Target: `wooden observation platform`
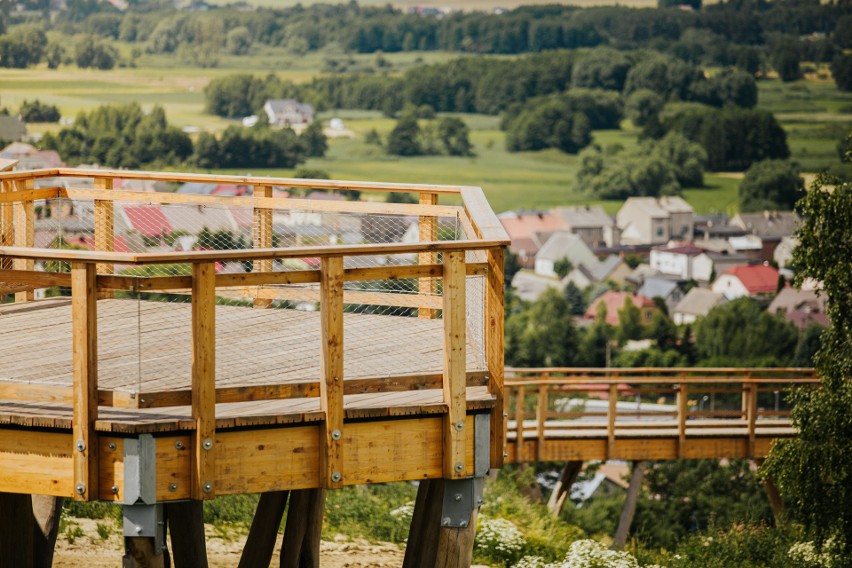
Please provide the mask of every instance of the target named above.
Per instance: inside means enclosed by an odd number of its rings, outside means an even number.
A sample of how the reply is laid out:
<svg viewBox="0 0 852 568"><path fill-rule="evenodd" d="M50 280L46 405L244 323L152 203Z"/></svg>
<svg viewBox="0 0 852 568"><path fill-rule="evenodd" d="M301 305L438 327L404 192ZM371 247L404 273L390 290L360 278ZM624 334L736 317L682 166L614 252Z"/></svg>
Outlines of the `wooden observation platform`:
<svg viewBox="0 0 852 568"><path fill-rule="evenodd" d="M173 566L207 566L200 502L223 494L260 493L262 498L239 566L268 566L284 509L290 501L280 566L317 566L325 491L349 485L408 480L422 480L405 566L462 566L470 563L473 529L485 474L503 462L503 251L507 238L479 188L95 170L56 169L0 173L0 294L15 300L0 307L0 518L0 551L15 566L50 566L62 499L113 501L124 505L125 566L164 566L167 526ZM413 194L415 203L386 203L383 197L390 191ZM176 192L139 191L156 183L182 187ZM340 200L337 192L361 192L362 200Z"/></svg>

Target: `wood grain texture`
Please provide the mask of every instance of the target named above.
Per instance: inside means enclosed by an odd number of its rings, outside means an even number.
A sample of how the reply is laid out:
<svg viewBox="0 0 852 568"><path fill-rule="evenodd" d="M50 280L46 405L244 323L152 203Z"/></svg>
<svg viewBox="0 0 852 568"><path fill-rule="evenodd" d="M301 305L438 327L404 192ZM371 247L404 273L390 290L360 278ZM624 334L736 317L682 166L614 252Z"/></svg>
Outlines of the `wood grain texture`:
<svg viewBox="0 0 852 568"><path fill-rule="evenodd" d="M191 492L193 499L208 499L213 497L215 493L213 473L215 449L215 428L216 346L215 269L214 264L193 264L192 329L192 390L193 394L192 417L195 424L195 431L193 435L193 470Z"/></svg>
<svg viewBox="0 0 852 568"><path fill-rule="evenodd" d="M444 348L444 380L443 385L444 401L447 406L444 429L444 477L451 479L463 477L465 466L464 448L468 429L462 427L466 410L465 397L465 376L467 336L466 329L466 303L464 253L451 251L443 256L444 271L442 296L443 300Z"/></svg>
<svg viewBox="0 0 852 568"><path fill-rule="evenodd" d="M330 257L321 260L321 271L322 275L320 292L321 328L321 354L323 369L323 376L320 382L320 406L325 415L323 426L324 450L321 454L321 470L326 488L342 488L344 472L342 469L344 450L342 435L344 426L344 325L343 257Z"/></svg>
<svg viewBox="0 0 852 568"><path fill-rule="evenodd" d="M73 378L73 426L75 499L86 500L98 498L98 467L97 434L95 430L95 424L98 419L98 360L97 301L95 281L95 266L91 264L73 263L71 268L72 302Z"/></svg>

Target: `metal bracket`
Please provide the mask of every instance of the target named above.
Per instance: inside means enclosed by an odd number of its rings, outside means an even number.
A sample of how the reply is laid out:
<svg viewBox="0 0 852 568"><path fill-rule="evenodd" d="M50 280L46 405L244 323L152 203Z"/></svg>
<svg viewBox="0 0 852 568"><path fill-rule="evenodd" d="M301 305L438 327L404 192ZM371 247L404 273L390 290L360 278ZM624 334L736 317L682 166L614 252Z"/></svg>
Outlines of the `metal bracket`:
<svg viewBox="0 0 852 568"><path fill-rule="evenodd" d="M490 466L490 414L476 414L474 425L474 475L477 477L483 477L489 474Z"/></svg>
<svg viewBox="0 0 852 568"><path fill-rule="evenodd" d="M165 534L162 504L150 505L142 504L123 506L123 531L125 537L143 537L154 538L155 553L160 554L165 547Z"/></svg>
<svg viewBox="0 0 852 568"><path fill-rule="evenodd" d="M482 504L482 496L485 479L480 477L454 480L444 480L444 489L441 518L441 527L463 528L467 527L474 509Z"/></svg>
<svg viewBox="0 0 852 568"><path fill-rule="evenodd" d="M151 434L143 434L136 438L129 438L124 441L124 491L123 502L126 506L139 504L152 505L156 504L156 442Z"/></svg>

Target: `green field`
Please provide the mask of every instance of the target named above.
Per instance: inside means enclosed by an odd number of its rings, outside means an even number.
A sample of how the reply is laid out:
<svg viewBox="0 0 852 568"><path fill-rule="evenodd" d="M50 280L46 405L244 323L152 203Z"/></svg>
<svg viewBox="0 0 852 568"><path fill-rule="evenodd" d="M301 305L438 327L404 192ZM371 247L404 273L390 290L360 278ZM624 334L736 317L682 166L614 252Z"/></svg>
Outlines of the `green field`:
<svg viewBox="0 0 852 568"><path fill-rule="evenodd" d="M373 128L384 136L392 129L394 122L378 113L361 111L323 112L321 119L343 118L346 127L355 133L355 139L332 139L327 157L310 160L306 167L324 169L335 179L366 179L388 181L482 185L496 210L527 209L577 203L595 203L576 185L575 178L579 158L556 151L507 153L497 116L463 115L471 130L476 156L468 159L437 156L406 158L388 157L379 147L363 144L363 135ZM193 126L216 132L236 122L205 114L203 88L211 78L241 71L263 74L273 71L286 80L305 81L316 75L328 58L345 58L350 65L368 67L374 63L375 55L353 55L334 52L314 53L300 58L277 48L267 48L249 58L223 57L218 68L200 69L178 61L174 57L142 55L136 59L137 67L126 67L108 71L79 70L75 68L3 70L0 91L0 103L15 110L24 99L38 99L58 106L65 117L99 105L137 102L148 108L157 103L165 108L170 122L181 127ZM811 80L785 84L775 80L760 81L760 106L776 113L786 130L793 157L806 172L840 166L836 145L852 124L852 94L840 93L829 80ZM700 212L736 212L738 179L732 176L707 174L705 188L685 190L685 197ZM425 62L442 61L456 54L432 53L384 54L394 72ZM604 147L615 144L631 147L637 143L637 131L626 129L594 132L594 141ZM291 175L293 170L257 170L255 174ZM59 127L55 125L34 125L29 129L35 133ZM603 202L603 206L611 213L618 209L620 202Z"/></svg>
<svg viewBox="0 0 852 568"><path fill-rule="evenodd" d="M470 11L490 11L497 8L512 9L517 7L542 4L540 0L399 0L389 2L384 0L359 0L359 5L372 6L384 6L389 4L399 9L405 9L413 7L425 7L448 8L453 10ZM656 7L658 3L653 0L553 0L549 3L578 6L582 7L619 5L640 8ZM248 4L259 7L280 8L292 7L298 5L348 3L348 0L248 0ZM209 4L220 5L231 4L233 0L210 0Z"/></svg>

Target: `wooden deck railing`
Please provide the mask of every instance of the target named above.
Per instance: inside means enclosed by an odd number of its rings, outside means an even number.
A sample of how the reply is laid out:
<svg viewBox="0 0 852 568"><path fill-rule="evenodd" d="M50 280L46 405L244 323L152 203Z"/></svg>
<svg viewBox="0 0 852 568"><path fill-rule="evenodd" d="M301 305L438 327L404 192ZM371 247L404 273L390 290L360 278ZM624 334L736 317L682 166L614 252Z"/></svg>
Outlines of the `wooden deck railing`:
<svg viewBox="0 0 852 568"><path fill-rule="evenodd" d="M678 457L683 457L688 428L712 428L732 432L735 428L745 432L748 440L748 454L753 454L759 424L788 424L789 406L781 397L795 387L816 385L820 382L812 368L505 368L505 412L511 421L509 431L514 440L516 460L525 461L524 444L533 440L540 455L548 438L570 438L572 432L605 436L610 455L620 432L631 432L635 438L640 430L651 431L669 430L677 435Z"/></svg>
<svg viewBox="0 0 852 568"><path fill-rule="evenodd" d="M204 500L214 495L211 474L216 453L211 450L216 435L215 403L298 397L319 397L324 416L321 476L324 487L341 487L344 394L427 388L441 388L447 410L444 421L444 477L464 477L465 444L466 385L484 383L503 408L503 249L508 239L479 188L99 170L60 169L0 173L0 293L15 292L15 302L31 302L38 287L70 287L73 331L73 387L0 383L0 399L59 402L73 405L74 479L78 500L97 499L97 423L99 406L145 407L191 405L193 426L191 497ZM144 397L98 388L98 302L118 290L145 292L179 291L192 295L192 373L190 390L146 393ZM322 375L319 381L216 389L215 306L219 295L254 293L254 307L267 307L272 299L288 299L292 293L319 303L322 346ZM443 317L444 370L442 374L343 381L344 303L395 304L416 308L421 318ZM162 204L207 205L252 207L254 216L252 248L239 250L202 250L182 252L115 252L114 205L122 201ZM420 242L272 248L272 211L288 209L419 217ZM34 248L34 202L62 198L94 200L94 251ZM484 276L485 287L484 332L486 373L468 373L465 356L467 347L466 276ZM113 189L115 179L241 184L254 188L251 197L228 197L120 191ZM272 198L272 186L313 189L417 193L419 204ZM418 279L420 292L408 295L344 290L345 281ZM354 256L414 254L420 264L345 269L344 260ZM148 266L177 263L192 265L190 276L125 276L115 267ZM503 458L503 420L499 410L491 413L492 466L499 467ZM272 260L320 258L319 270L272 271ZM438 218L455 216L465 233L463 240L438 240ZM248 261L254 269L248 273L216 274L216 262ZM260 289L260 286L319 283L319 291ZM69 272L36 271L36 263L71 263ZM75 178L93 178L94 189L73 188ZM438 196L451 196L463 205L438 205ZM72 183L54 184L57 177L70 178Z"/></svg>

